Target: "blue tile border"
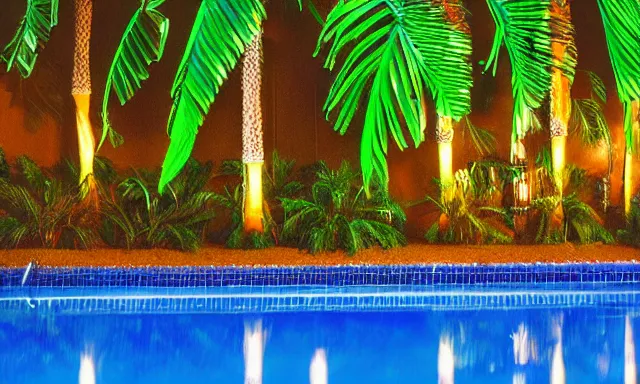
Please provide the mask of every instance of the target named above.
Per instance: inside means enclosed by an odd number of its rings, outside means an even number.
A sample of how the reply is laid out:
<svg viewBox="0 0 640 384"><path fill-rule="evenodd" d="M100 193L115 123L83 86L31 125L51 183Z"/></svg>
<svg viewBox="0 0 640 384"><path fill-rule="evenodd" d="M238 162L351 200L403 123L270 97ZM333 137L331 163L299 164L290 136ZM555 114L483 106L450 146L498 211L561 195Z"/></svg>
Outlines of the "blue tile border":
<svg viewBox="0 0 640 384"><path fill-rule="evenodd" d="M171 288L313 286L330 287L366 286L460 286L577 283L610 283L621 284L640 283L640 263L593 263L589 264L522 264L488 265L349 265L342 266L266 267L163 267L110 268L102 267L64 268L34 267L25 279L26 268L0 268L0 288L22 286L23 278L27 287L45 288L50 287L68 288L79 287L167 287Z"/></svg>

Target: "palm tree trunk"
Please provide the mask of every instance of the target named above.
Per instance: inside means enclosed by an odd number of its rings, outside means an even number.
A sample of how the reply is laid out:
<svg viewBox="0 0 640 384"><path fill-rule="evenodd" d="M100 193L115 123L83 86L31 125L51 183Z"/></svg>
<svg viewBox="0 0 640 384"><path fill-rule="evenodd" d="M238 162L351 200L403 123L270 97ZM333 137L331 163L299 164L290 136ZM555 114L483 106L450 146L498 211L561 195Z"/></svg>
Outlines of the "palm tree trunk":
<svg viewBox="0 0 640 384"><path fill-rule="evenodd" d="M244 229L245 233L254 232L262 233L264 229L263 222L263 208L262 175L264 160L261 89L262 85L262 63L263 57L262 32L255 36L253 41L247 48L243 59L242 76L243 102L243 129L242 133L244 176L244 192L243 207Z"/></svg>
<svg viewBox="0 0 640 384"><path fill-rule="evenodd" d="M92 12L92 0L75 0L75 34L74 61L72 83L72 93L76 106L76 117L80 163L80 182L85 199L97 202L95 181L93 177L93 165L95 153L95 139L89 116L90 104L90 97L92 90L90 68L90 47Z"/></svg>
<svg viewBox="0 0 640 384"><path fill-rule="evenodd" d="M562 69L567 51L567 40L559 38L552 40L553 65L551 68L551 77L550 128L553 178L556 191L562 202L564 179L564 174L566 163L566 142L568 134L568 125L571 113L571 98L570 94L571 82ZM571 16L570 5L568 1L561 0L552 2L552 12L556 13L557 17L571 21ZM564 215L561 202L557 207L554 213L554 221L560 223L563 221Z"/></svg>
<svg viewBox="0 0 640 384"><path fill-rule="evenodd" d="M633 165L634 155L631 148L627 147L625 152L624 175L624 209L627 216L631 213L631 207L632 199L635 189L633 175ZM630 106L632 119L632 132L634 140L640 130L640 101L633 101Z"/></svg>
<svg viewBox="0 0 640 384"><path fill-rule="evenodd" d="M436 140L438 145L439 165L440 180L442 185L442 197L443 201L448 202L453 199L455 191L453 166L452 142L454 137L453 120L451 117L443 116L439 116L436 129Z"/></svg>

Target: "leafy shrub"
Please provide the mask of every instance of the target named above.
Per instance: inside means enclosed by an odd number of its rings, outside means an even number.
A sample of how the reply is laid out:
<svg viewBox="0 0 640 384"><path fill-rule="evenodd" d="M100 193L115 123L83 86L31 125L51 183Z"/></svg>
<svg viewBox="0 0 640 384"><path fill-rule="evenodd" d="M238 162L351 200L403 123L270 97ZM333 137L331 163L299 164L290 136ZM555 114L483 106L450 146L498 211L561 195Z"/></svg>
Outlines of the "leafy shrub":
<svg viewBox="0 0 640 384"><path fill-rule="evenodd" d="M580 195L591 190L591 181L586 171L572 165L567 165L564 176L565 184L562 199L556 194L549 165L537 168L538 182L547 186L546 191L550 191L554 195L542 196L532 199L531 208L534 217L532 223L535 228L535 243L554 244L568 241L583 244L598 242L609 244L614 242L614 237L603 227L603 221L593 208L581 200ZM561 222L557 223L558 218L556 214L558 210L562 212Z"/></svg>
<svg viewBox="0 0 640 384"><path fill-rule="evenodd" d="M233 187L226 187L223 193L215 195L214 202L226 211L229 218L231 230L225 241L227 247L237 249L261 249L270 247L277 243L284 218L284 213L280 201L284 198L291 198L299 195L303 188L303 184L294 178L294 171L295 161L282 159L275 150L270 163L265 167L263 175L264 233L245 233L243 227L243 184L238 184ZM242 161L224 161L219 172L223 175L243 176L243 166Z"/></svg>
<svg viewBox="0 0 640 384"><path fill-rule="evenodd" d="M617 235L618 240L622 243L628 245L636 247L640 247L640 196L636 195L632 200L632 204L631 211L627 218L626 228L618 230Z"/></svg>
<svg viewBox="0 0 640 384"><path fill-rule="evenodd" d="M94 245L97 238L91 218L92 210L82 203L77 185L64 185L62 181L46 174L37 164L27 157L20 157L17 161L20 174L24 180L24 185L14 184L7 178L0 178L0 207L6 212L0 219L0 243L5 247L17 247L21 246L30 247L37 246L49 248L88 248Z"/></svg>
<svg viewBox="0 0 640 384"><path fill-rule="evenodd" d="M243 187L241 183L232 188L226 186L223 194L214 193L213 200L216 205L226 210L230 220L230 231L226 239L225 243L228 248L237 249L263 249L268 248L274 245L275 241L273 230L273 222L267 211L265 212L264 227L264 233L255 232L245 233L243 226Z"/></svg>
<svg viewBox="0 0 640 384"><path fill-rule="evenodd" d="M506 216L506 211L498 208L480 206L480 196L485 196L485 192L480 192L473 187L477 185L468 178L462 176L458 173L454 187L453 198L449 200L432 198L428 196L427 200L431 202L439 209L440 213L438 220L431 225L425 236L426 240L431 243L460 244L504 244L512 242L512 238L502 230L491 224L489 220L494 219L496 223ZM487 186L482 186L482 191L488 191ZM466 171L462 175L469 175Z"/></svg>
<svg viewBox="0 0 640 384"><path fill-rule="evenodd" d="M209 221L215 216L212 204L214 194L203 190L212 174L212 163L201 164L191 158L183 171L167 188L167 193L160 196L157 192L159 172L143 172L110 186L101 188L102 199L101 210L104 218L101 234L105 242L111 246L131 248L150 248L159 247L193 251L199 248L202 244L206 227Z"/></svg>
<svg viewBox="0 0 640 384"><path fill-rule="evenodd" d="M284 242L297 245L300 249L307 249L312 253L342 249L351 254L363 249L378 245L385 249L406 245L406 240L401 230L406 218L400 206L391 199L383 188L375 185L372 189L372 196L368 200L362 186L358 184L360 177L345 161L338 170L330 170L325 163L320 163L316 182L312 185L311 196L306 199L298 199L282 198L282 204L285 214L285 219L282 231L282 238Z"/></svg>

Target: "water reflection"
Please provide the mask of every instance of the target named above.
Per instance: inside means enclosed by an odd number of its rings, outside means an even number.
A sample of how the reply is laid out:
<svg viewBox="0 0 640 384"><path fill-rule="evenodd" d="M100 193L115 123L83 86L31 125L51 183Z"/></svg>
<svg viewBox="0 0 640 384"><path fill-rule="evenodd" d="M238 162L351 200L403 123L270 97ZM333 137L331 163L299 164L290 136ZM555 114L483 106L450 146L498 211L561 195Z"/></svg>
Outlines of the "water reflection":
<svg viewBox="0 0 640 384"><path fill-rule="evenodd" d="M438 384L454 384L455 359L453 349L453 341L450 335L444 333L440 338L438 353Z"/></svg>
<svg viewBox="0 0 640 384"><path fill-rule="evenodd" d="M74 315L0 313L0 384L62 383L98 384L249 383L279 384L284 383L345 384L432 383L450 384L483 383L541 384L556 383L614 383L637 384L636 347L633 332L638 326L639 318L613 308L568 309L561 315L550 309L498 311L442 311L362 313L275 313L262 315L261 321L249 320L245 315L199 314L169 315ZM99 361L93 353L85 353L87 339L99 354Z"/></svg>
<svg viewBox="0 0 640 384"><path fill-rule="evenodd" d="M552 319L552 333L555 340L555 345L553 346L552 359L551 373L550 384L565 384L566 378L563 351L563 323L564 317L562 314Z"/></svg>
<svg viewBox="0 0 640 384"><path fill-rule="evenodd" d="M310 384L328 384L328 368L326 351L321 348L317 348L312 358L309 370L309 380Z"/></svg>
<svg viewBox="0 0 640 384"><path fill-rule="evenodd" d="M245 322L244 341L245 382L245 384L262 384L263 368L263 356L266 339L266 332L263 331L261 321L257 321L253 323Z"/></svg>
<svg viewBox="0 0 640 384"><path fill-rule="evenodd" d="M78 380L79 384L95 384L96 382L95 366L94 361L93 354L89 352L84 352L81 356L80 361L79 378Z"/></svg>
<svg viewBox="0 0 640 384"><path fill-rule="evenodd" d="M637 373L635 353L635 346L633 334L632 323L628 314L625 318L625 338L624 355L625 353L624 382L626 384L637 384Z"/></svg>

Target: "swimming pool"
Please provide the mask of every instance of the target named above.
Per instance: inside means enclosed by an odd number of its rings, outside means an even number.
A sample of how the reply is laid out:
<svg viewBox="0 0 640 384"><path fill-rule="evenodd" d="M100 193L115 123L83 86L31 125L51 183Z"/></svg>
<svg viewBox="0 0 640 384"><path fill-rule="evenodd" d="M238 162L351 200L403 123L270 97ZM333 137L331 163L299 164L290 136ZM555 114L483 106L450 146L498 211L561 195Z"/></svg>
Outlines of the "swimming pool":
<svg viewBox="0 0 640 384"><path fill-rule="evenodd" d="M0 269L0 384L9 383L271 383L539 383L636 383L634 330L640 333L640 267L636 264L594 264L497 266L377 266L225 268L162 268L118 269L96 268L56 269L42 268Z"/></svg>

